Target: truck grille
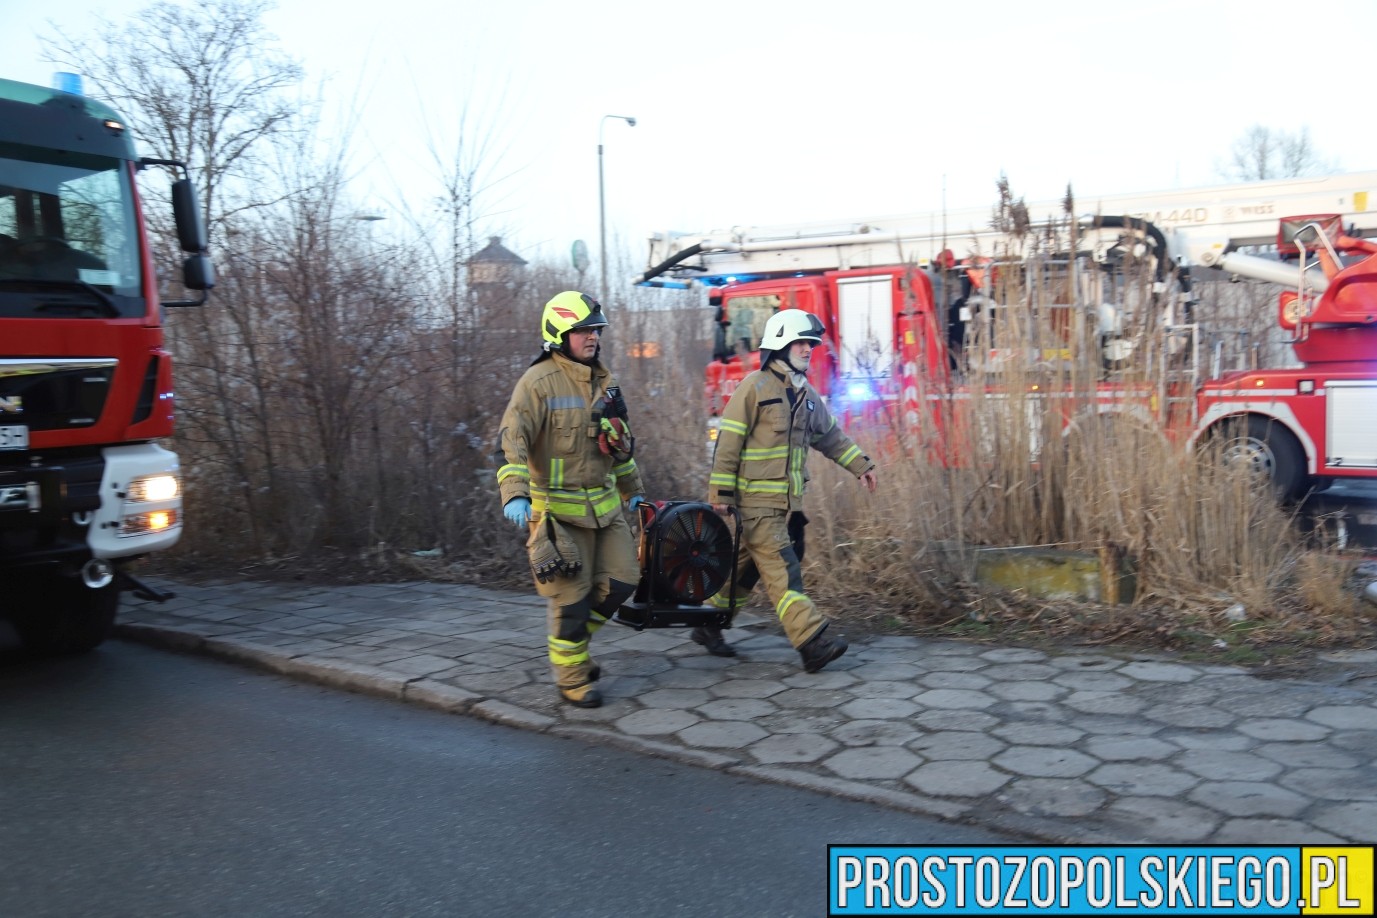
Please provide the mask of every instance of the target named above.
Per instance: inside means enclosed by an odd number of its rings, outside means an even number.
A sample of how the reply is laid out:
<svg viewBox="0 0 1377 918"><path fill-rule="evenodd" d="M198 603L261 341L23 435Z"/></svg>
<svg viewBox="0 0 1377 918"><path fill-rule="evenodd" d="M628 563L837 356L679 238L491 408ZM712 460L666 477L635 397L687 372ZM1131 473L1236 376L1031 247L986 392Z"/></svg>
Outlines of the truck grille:
<svg viewBox="0 0 1377 918"><path fill-rule="evenodd" d="M0 423L24 424L31 431L57 430L92 426L98 421L105 404L117 363L116 358L0 358Z"/></svg>
<svg viewBox="0 0 1377 918"><path fill-rule="evenodd" d="M53 461L34 467L0 468L0 571L13 566L22 566L86 551L86 524L77 525L72 516L81 513L89 514L101 507L100 489L106 463L99 454L60 451ZM5 601L0 597L0 610Z"/></svg>

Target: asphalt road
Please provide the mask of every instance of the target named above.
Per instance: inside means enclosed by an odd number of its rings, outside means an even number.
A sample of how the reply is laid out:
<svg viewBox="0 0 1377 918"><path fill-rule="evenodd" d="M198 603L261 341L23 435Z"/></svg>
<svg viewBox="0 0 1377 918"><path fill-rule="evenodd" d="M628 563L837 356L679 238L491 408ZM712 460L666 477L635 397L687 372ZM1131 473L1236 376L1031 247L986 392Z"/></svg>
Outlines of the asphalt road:
<svg viewBox="0 0 1377 918"><path fill-rule="evenodd" d="M116 641L85 657L48 662L7 657L0 667L0 911L9 918L96 916L819 915L825 912L827 843L999 843L1017 839L641 756L299 683L199 658L170 654Z"/></svg>

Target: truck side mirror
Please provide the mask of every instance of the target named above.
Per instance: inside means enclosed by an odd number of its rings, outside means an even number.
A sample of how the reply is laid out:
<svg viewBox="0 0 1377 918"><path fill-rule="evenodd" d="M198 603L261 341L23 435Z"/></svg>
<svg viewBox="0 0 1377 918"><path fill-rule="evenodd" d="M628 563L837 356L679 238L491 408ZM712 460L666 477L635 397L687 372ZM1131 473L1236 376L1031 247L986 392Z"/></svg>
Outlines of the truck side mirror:
<svg viewBox="0 0 1377 918"><path fill-rule="evenodd" d="M191 180L183 178L174 182L172 186L172 199L174 215L180 244L183 251L193 253L203 253L208 247L206 233L199 210L195 187Z"/></svg>
<svg viewBox="0 0 1377 918"><path fill-rule="evenodd" d="M209 256L204 254L195 254L187 257L183 263L183 286L191 290L211 290L215 285L216 280L213 264Z"/></svg>
<svg viewBox="0 0 1377 918"><path fill-rule="evenodd" d="M726 336L726 326L719 323L714 323L713 348L713 358L719 360L725 361L732 355L728 348Z"/></svg>

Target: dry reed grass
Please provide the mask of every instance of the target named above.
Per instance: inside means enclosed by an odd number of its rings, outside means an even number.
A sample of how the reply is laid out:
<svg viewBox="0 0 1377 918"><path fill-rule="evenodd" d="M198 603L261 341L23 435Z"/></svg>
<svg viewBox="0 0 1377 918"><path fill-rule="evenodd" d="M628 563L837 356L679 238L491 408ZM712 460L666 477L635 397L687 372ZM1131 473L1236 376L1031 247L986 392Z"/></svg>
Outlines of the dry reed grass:
<svg viewBox="0 0 1377 918"><path fill-rule="evenodd" d="M810 505L809 587L833 612L873 626L1085 643L1122 643L1204 650L1251 661L1285 645L1323 646L1374 642L1374 621L1356 598L1352 557L1304 536L1293 509L1279 505L1269 487L1222 461L1219 444L1209 441L1190 451L1182 441L1191 403L1170 401L1161 375L1169 361L1148 359L1111 373L1101 369L1092 329L1084 318L1071 322L1055 309L1009 309L1003 325L977 326L965 372L949 388L928 393L930 407L917 425L899 423L893 412L869 412L850 426L854 437L881 457L882 492L874 498L859 492L846 474L817 461ZM1097 552L1108 550L1128 558L1136 570L1137 594L1128 605L1048 602L975 585L973 553L986 546L1034 546ZM1096 396L1096 386L1109 379L1121 394L1111 406ZM1005 289L1006 303L1038 301L1029 291Z"/></svg>

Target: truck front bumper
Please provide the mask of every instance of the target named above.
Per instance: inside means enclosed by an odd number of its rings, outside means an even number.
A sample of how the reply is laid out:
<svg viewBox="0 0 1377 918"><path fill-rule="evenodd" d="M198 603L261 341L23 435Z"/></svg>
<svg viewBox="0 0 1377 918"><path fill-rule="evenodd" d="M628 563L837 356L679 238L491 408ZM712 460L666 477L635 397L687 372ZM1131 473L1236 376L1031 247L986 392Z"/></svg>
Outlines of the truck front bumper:
<svg viewBox="0 0 1377 918"><path fill-rule="evenodd" d="M172 547L180 537L182 502L177 455L151 442L103 448L95 453L59 455L37 464L0 466L0 569L83 563L91 559L118 560Z"/></svg>

